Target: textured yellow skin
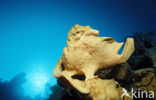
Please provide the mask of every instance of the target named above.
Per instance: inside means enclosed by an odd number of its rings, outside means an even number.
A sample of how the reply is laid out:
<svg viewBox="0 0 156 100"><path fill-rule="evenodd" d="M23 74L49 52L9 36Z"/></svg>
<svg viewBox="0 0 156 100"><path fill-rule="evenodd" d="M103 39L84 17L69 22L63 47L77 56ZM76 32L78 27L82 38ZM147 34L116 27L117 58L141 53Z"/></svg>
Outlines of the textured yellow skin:
<svg viewBox="0 0 156 100"><path fill-rule="evenodd" d="M67 45L68 46L63 49L63 55L60 59L53 72L53 75L57 78L64 78L76 89L80 92L83 93L89 93L93 100L104 100L108 98L111 99L115 99L114 97L119 100L119 94L116 89L115 86L115 81L111 80L104 80L97 78L94 74L98 69L103 68L110 67L118 64L125 63L129 58L133 52L134 50L134 42L133 38L127 38L123 51L121 55L117 54L124 42L120 43L116 42L113 38L109 37L99 37L99 31L93 29L88 26L84 26L76 25L72 27L68 34L68 38ZM76 79L71 78L72 75L76 75L77 74L84 74L86 77L85 81L81 81ZM63 72L60 65L63 64L65 68ZM98 85L90 85L94 83ZM113 95L110 95L112 91ZM109 87L109 89L106 88ZM92 88L94 87L95 89ZM102 88L103 90L100 89Z"/></svg>

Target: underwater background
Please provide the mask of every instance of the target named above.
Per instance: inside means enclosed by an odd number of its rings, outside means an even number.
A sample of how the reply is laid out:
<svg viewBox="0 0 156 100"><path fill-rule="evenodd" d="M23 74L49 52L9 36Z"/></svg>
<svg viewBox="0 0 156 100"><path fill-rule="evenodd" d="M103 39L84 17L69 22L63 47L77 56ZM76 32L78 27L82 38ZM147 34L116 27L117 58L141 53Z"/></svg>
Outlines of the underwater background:
<svg viewBox="0 0 156 100"><path fill-rule="evenodd" d="M137 49L138 52L143 52L143 50L153 44L156 38L154 34L156 30L156 0L0 0L0 100L40 100L47 99L59 88L53 89L52 87L57 83L55 78L52 76L52 72L58 60L62 55L62 49L66 46L67 34L69 30L73 25L77 24L84 25L88 25L95 29L100 31L100 36L107 37L112 37L119 42L124 41L127 36L132 36L136 38L138 44L137 46L142 49ZM137 31L140 35L134 35ZM144 33L149 33L149 35L144 35ZM59 95L60 94L65 91L60 91ZM146 40L145 43L139 41L143 41ZM134 69L138 69L134 65ZM148 46L143 44L149 44ZM137 52L136 55L140 55Z"/></svg>

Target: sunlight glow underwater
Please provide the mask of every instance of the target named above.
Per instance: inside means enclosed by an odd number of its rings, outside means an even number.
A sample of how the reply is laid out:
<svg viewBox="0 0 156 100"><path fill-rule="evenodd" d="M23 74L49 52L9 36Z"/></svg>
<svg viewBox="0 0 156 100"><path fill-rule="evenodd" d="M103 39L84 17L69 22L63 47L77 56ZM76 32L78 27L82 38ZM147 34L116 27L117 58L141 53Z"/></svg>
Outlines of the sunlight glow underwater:
<svg viewBox="0 0 156 100"><path fill-rule="evenodd" d="M50 87L55 84L56 84L56 80L51 78L46 72L43 68L38 68L40 69L37 69L33 71L29 74L28 74L26 78L27 80L23 85L24 92L25 96L29 96L33 98L37 98L36 97L40 98L44 98L44 99L48 97L52 92L51 90L50 92Z"/></svg>

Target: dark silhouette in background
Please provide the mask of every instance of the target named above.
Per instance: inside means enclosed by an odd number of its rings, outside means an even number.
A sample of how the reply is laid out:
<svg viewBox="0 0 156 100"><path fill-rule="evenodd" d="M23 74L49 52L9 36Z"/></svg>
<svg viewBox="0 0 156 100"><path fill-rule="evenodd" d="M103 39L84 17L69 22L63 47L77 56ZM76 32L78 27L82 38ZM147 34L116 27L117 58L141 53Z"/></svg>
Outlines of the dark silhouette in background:
<svg viewBox="0 0 156 100"><path fill-rule="evenodd" d="M2 81L4 80L0 79L0 100L33 100L33 99L29 97L25 97L23 93L23 91L22 84L26 81L25 77L26 75L25 73L21 73L19 74L14 77L9 81Z"/></svg>
<svg viewBox="0 0 156 100"><path fill-rule="evenodd" d="M73 96L69 94L69 92L62 88L56 84L57 85L55 85L51 87L51 91L53 91L53 92L49 97L49 98L45 100L81 100L76 97L78 96Z"/></svg>
<svg viewBox="0 0 156 100"><path fill-rule="evenodd" d="M135 46L135 50L134 52L128 61L128 62L133 70L135 70L145 68L155 68L154 66L154 62L152 58L154 58L155 54L155 52L151 52L151 50L156 48L156 34L155 32L151 32L145 33L135 32L137 33L133 33L131 37L135 38L134 39Z"/></svg>

